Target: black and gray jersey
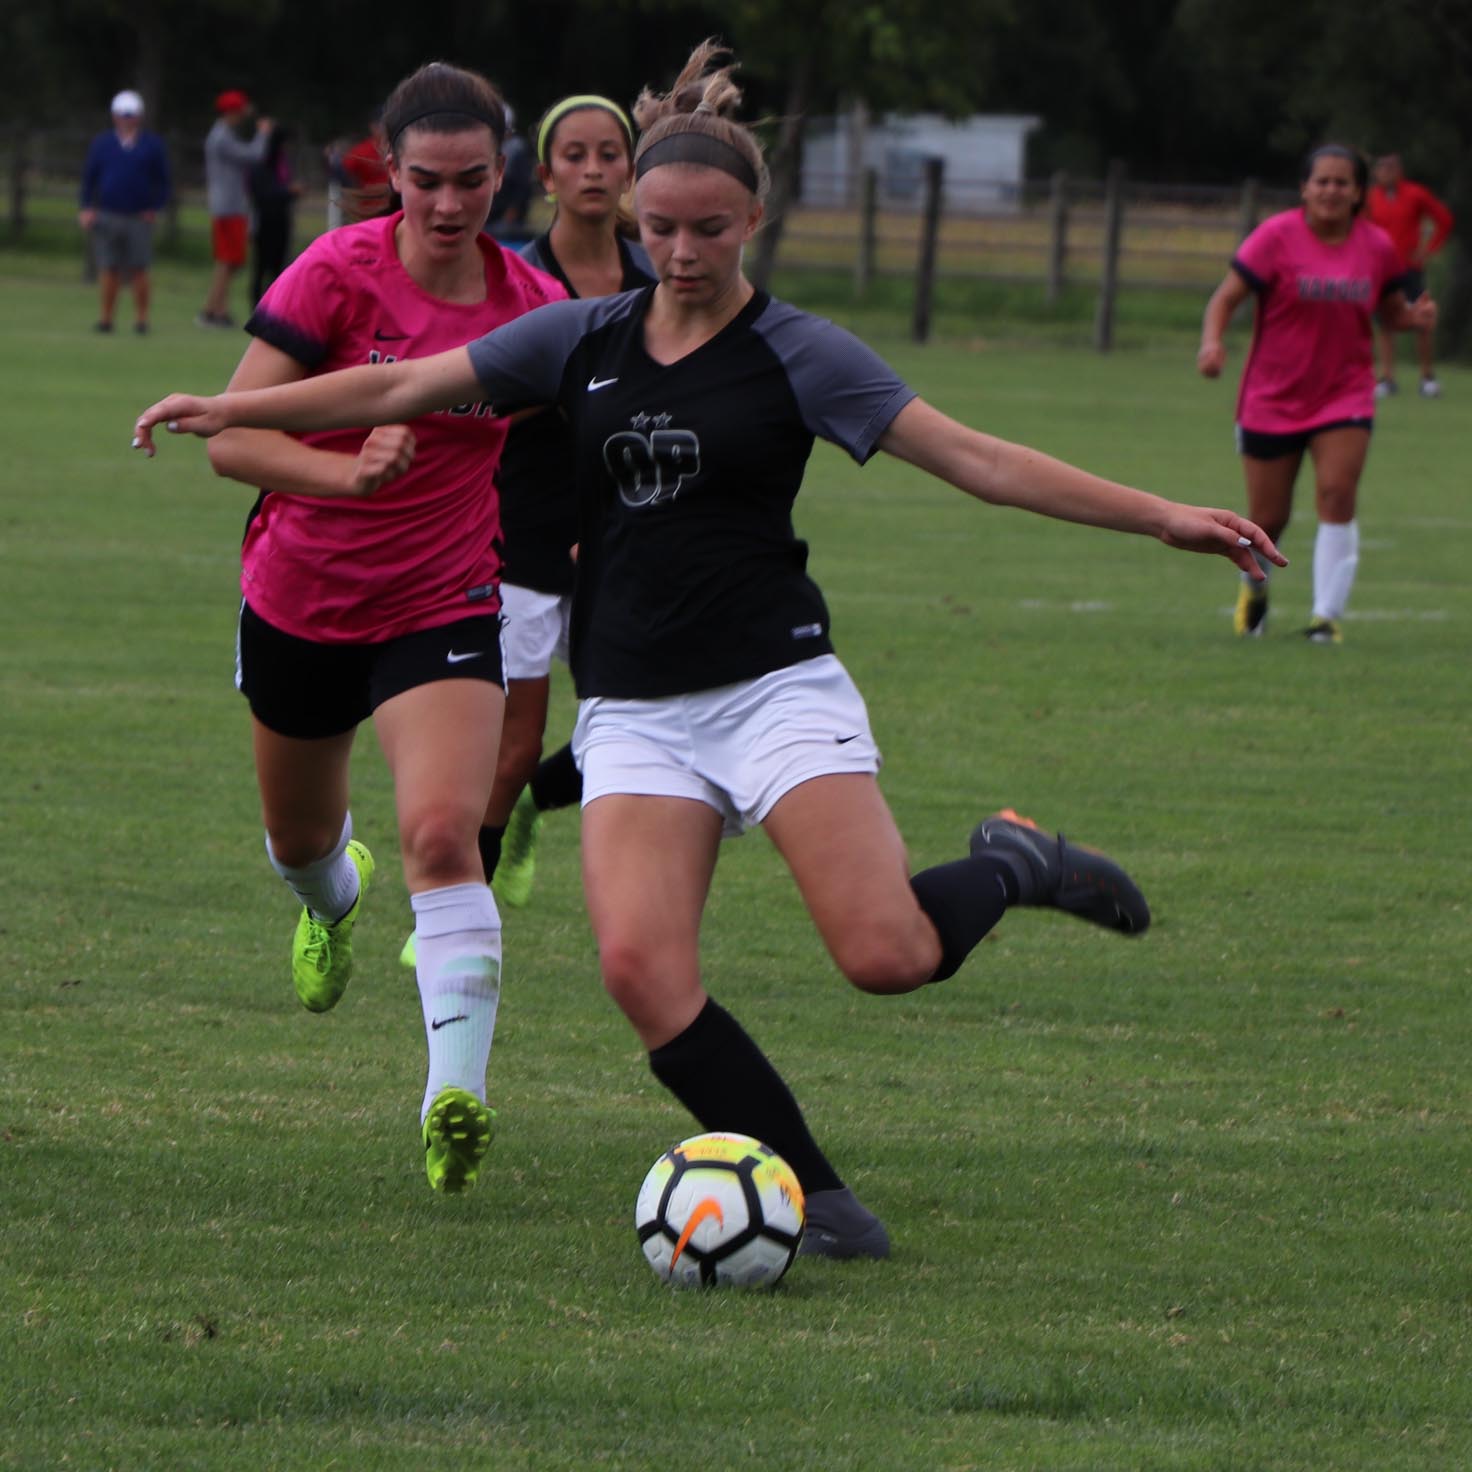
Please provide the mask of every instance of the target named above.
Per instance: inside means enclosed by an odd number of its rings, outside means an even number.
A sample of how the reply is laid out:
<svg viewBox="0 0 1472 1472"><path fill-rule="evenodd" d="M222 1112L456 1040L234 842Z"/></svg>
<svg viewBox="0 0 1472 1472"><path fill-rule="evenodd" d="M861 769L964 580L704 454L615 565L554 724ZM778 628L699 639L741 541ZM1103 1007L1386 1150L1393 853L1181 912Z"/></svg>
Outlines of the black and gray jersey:
<svg viewBox="0 0 1472 1472"><path fill-rule="evenodd" d="M670 366L654 362L644 347L644 323L655 287L611 297L551 304L470 344L471 361L488 398L502 414L528 404L557 403L567 416L577 459L580 546L572 626L572 667L579 695L652 698L732 684L832 651L828 610L807 569L807 545L794 534L791 512L815 438L833 441L862 465L913 392L879 357L845 330L759 292L714 338Z"/></svg>
<svg viewBox="0 0 1472 1472"><path fill-rule="evenodd" d="M563 595L574 590L574 570L570 549L576 540L576 474L571 435L562 413L553 408L517 423L510 428L497 470L502 540L502 580L548 594ZM622 271L621 290L631 290L654 282L654 268L641 245L616 236ZM523 258L561 283L573 299L579 294L553 251L549 233L543 233L520 250Z"/></svg>

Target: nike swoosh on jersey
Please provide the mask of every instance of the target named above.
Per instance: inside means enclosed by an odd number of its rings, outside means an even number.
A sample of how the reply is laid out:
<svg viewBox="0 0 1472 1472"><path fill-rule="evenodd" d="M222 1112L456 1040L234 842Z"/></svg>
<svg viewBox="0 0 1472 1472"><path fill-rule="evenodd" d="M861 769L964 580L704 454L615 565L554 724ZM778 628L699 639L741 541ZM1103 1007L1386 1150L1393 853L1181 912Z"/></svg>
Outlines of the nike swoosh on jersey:
<svg viewBox="0 0 1472 1472"><path fill-rule="evenodd" d="M595 376L590 378L587 387L587 392L594 392L618 382L618 376L605 379L599 379Z"/></svg>
<svg viewBox="0 0 1472 1472"><path fill-rule="evenodd" d="M446 659L448 663L454 664L481 657L485 651L457 652L452 650L447 652Z"/></svg>

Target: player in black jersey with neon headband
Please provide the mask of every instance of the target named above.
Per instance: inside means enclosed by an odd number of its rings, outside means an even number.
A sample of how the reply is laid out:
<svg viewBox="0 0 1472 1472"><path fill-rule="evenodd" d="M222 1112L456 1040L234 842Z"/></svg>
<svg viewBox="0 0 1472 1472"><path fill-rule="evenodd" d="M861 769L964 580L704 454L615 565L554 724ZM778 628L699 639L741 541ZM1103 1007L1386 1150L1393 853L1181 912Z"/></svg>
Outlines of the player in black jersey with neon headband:
<svg viewBox="0 0 1472 1472"><path fill-rule="evenodd" d="M482 853L499 897L512 906L524 905L530 892L541 811L579 802L582 781L568 745L541 762L553 655L566 656L574 581L573 544L577 541L575 456L565 417L556 411L532 415L511 428L497 475L504 543L502 588L509 697L495 782L482 833ZM625 110L609 98L580 93L559 100L546 111L535 132L539 180L557 206L551 226L522 250L523 257L562 283L570 298L594 298L653 283L653 269L641 246L624 237L623 200L633 182L634 127Z"/></svg>
<svg viewBox="0 0 1472 1472"><path fill-rule="evenodd" d="M850 1193L811 1137L795 1099L752 1039L701 987L697 933L722 834L760 822L784 858L835 963L863 991L900 994L951 976L1010 905L1050 905L1128 934L1149 925L1145 899L1119 866L1007 812L980 821L960 859L909 876L904 846L875 778L879 760L861 698L831 650L827 606L805 570L806 548L792 533L791 510L815 436L842 445L860 464L881 448L988 502L1158 539L1175 548L1223 555L1251 574L1254 552L1284 562L1264 531L1233 512L1186 506L1113 483L954 422L915 396L879 358L846 332L755 291L741 272L741 249L759 225L767 177L758 143L727 115L740 96L710 44L698 48L670 94L639 99L636 210L659 285L600 300L553 304L454 353L248 395L167 398L138 419L138 444L148 450L154 424L207 436L230 424L297 426L398 420L481 392L502 408L553 400L568 413L580 456L581 552L571 655L581 703L575 744L584 775L583 876L605 984L647 1046L652 1070L707 1129L733 1129L761 1138L793 1163L810 1202L807 1251L884 1256L885 1229Z"/></svg>

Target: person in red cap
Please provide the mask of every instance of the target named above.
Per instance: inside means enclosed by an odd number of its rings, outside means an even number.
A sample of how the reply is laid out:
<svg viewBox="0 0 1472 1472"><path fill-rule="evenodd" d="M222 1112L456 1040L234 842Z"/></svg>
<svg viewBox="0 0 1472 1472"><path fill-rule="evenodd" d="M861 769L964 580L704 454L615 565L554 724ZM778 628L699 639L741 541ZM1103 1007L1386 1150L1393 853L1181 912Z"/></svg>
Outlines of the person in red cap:
<svg viewBox="0 0 1472 1472"><path fill-rule="evenodd" d="M250 169L264 158L273 124L269 118L257 118L254 137L248 142L240 138L240 130L253 113L251 101L243 91L229 90L220 93L214 102L217 119L204 142L208 210L211 216L214 269L205 303L195 319L199 326L228 328L236 325L228 310L230 281L247 260Z"/></svg>

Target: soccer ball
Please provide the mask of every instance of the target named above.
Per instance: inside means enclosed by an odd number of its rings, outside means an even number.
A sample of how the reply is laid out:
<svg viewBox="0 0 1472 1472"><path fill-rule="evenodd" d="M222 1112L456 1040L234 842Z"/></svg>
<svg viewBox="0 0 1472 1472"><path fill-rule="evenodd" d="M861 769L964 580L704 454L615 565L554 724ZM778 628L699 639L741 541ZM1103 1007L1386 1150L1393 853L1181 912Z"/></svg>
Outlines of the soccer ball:
<svg viewBox="0 0 1472 1472"><path fill-rule="evenodd" d="M659 1157L646 1176L636 1200L635 1223L645 1257L658 1277L680 1286L769 1286L782 1277L799 1249L805 1220L803 1191L792 1169L782 1157L756 1139L736 1133L713 1132L686 1139Z"/></svg>

